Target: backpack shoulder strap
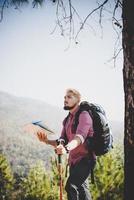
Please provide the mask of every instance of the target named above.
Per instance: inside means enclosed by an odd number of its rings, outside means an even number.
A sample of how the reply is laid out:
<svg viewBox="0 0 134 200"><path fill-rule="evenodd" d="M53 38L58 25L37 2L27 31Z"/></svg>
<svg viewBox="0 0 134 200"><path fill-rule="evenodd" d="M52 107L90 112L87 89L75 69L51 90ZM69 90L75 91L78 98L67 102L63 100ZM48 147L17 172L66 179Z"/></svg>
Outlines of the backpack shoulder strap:
<svg viewBox="0 0 134 200"><path fill-rule="evenodd" d="M86 111L88 112L92 119L92 110L90 110L90 106L89 102L85 101L82 101L78 110L75 115L74 121L72 125L72 132L75 134L77 127L79 123L79 117L81 113L81 112ZM70 115L70 112L64 120L63 123L64 127Z"/></svg>
<svg viewBox="0 0 134 200"><path fill-rule="evenodd" d="M70 115L70 112L65 118L63 121L64 132L64 136L65 144L69 143L68 142L68 140L66 134L65 126L68 119Z"/></svg>
<svg viewBox="0 0 134 200"><path fill-rule="evenodd" d="M74 121L73 126L73 131L75 132L79 123L79 117L81 113L81 112L86 111L88 112L91 117L92 117L92 114L89 108L89 103L85 101L81 102L81 103L78 111L76 112Z"/></svg>
<svg viewBox="0 0 134 200"><path fill-rule="evenodd" d="M70 115L70 112L65 118L63 122L64 127Z"/></svg>

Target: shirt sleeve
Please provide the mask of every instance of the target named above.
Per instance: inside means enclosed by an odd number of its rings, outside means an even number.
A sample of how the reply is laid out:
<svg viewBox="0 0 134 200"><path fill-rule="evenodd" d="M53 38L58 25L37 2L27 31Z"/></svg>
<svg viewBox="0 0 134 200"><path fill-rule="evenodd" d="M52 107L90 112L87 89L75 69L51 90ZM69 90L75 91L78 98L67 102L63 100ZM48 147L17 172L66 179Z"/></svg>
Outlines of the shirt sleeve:
<svg viewBox="0 0 134 200"><path fill-rule="evenodd" d="M93 124L92 119L88 112L86 111L84 111L80 114L79 119L79 123L76 130L76 135L81 138L82 143L84 142L87 136L92 136L93 134Z"/></svg>

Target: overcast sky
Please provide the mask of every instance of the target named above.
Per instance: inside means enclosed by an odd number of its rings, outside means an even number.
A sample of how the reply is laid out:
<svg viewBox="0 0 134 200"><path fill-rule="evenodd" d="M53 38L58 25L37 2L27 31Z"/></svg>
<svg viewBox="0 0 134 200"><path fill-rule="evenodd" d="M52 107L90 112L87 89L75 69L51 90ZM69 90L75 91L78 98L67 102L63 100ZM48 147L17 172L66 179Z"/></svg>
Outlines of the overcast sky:
<svg viewBox="0 0 134 200"><path fill-rule="evenodd" d="M67 49L69 42L67 37L62 37L58 29L52 35L51 33L55 26L55 19L56 21L54 6L48 5L50 6L39 9L24 8L19 11L19 10L8 9L5 13L4 18L0 26L0 53L1 57L0 62L0 90L8 92L14 95L39 99L62 108L65 90L70 87L76 88L81 92L83 99L103 105L110 118L119 121L123 120L124 99L122 75L122 52L117 59L116 66L115 68L112 62L107 62L112 58L114 50L114 44L117 37L116 33L113 30L110 20L107 19L103 24L103 38L102 36L102 32L98 24L94 19L94 26L86 26L79 36L79 42L76 46L72 40L71 47ZM85 13L86 6L81 12Z"/></svg>

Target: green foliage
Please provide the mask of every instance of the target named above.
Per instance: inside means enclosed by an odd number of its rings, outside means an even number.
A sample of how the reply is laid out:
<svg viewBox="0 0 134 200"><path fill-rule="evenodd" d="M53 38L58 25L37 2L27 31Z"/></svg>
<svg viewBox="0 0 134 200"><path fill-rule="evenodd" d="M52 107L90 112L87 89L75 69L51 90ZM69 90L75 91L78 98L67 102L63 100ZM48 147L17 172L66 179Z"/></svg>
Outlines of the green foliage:
<svg viewBox="0 0 134 200"><path fill-rule="evenodd" d="M96 166L94 172L95 180L95 184L91 184L90 187L91 192L93 197L93 200L122 200L123 198L123 183L124 179L123 164L123 151L121 146L117 146L119 147L114 147L114 149L106 155L101 157L98 157Z"/></svg>
<svg viewBox="0 0 134 200"><path fill-rule="evenodd" d="M59 168L57 157L56 155L56 157L52 157L51 162L51 174L52 176L51 181L52 187L55 187L58 192L58 196L59 195L59 191L60 179L58 168ZM62 173L61 171L61 176L63 188L62 194L63 192L63 199L67 200L65 199L67 199L65 189L64 190L65 186L67 177L66 173L67 173L66 169L67 171L66 165L67 167L67 158L66 156L62 156L62 160L61 169Z"/></svg>
<svg viewBox="0 0 134 200"><path fill-rule="evenodd" d="M30 170L28 175L25 179L24 177L23 180L21 184L21 187L23 191L24 196L22 198L26 200L58 200L58 195L56 185L52 185L54 186L52 188L51 179L51 174L47 173L44 167L43 162L40 161Z"/></svg>
<svg viewBox="0 0 134 200"><path fill-rule="evenodd" d="M11 199L11 195L14 187L14 183L15 183L11 169L9 164L7 160L4 155L0 154L0 199L2 200L6 200L4 199L8 200Z"/></svg>
<svg viewBox="0 0 134 200"><path fill-rule="evenodd" d="M0 199L3 200L59 200L59 173L58 168L57 157L52 157L51 162L51 168L48 172L45 167L43 161L38 161L29 171L26 177L23 177L16 188L16 191L13 191L14 181L13 175L12 175L10 167L3 155L0 155ZM95 184L90 184L90 188L92 196L93 196L93 200L123 200L123 181L124 177L123 172L123 152L122 147L114 147L114 148L111 152L104 156L98 157L97 164L94 171L95 180ZM66 176L65 178L66 167L65 169L67 159L64 157L62 157L62 172L63 190L63 194L64 200L67 199L65 190Z"/></svg>
<svg viewBox="0 0 134 200"><path fill-rule="evenodd" d="M27 137L27 135L23 133L21 134L20 135L18 131L18 135L14 133L14 135L8 135L9 130L5 133L4 131L2 135L0 132L0 149L2 149L2 151L6 156L11 164L12 169L16 176L26 176L29 170L38 160L39 159L43 161L45 166L45 168L49 169L50 167L50 162L47 162L54 153L53 149L50 147L42 143L39 143L36 137ZM4 142L5 140L6 142L6 143ZM4 144L3 146L1 145ZM3 135L4 133L4 137Z"/></svg>

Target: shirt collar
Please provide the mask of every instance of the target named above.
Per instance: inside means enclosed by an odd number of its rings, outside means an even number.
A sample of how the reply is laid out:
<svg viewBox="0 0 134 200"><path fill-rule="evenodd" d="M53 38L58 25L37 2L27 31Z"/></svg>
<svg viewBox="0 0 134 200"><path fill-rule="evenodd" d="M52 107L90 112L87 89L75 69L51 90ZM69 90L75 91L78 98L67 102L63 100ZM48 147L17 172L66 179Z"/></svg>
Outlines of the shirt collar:
<svg viewBox="0 0 134 200"><path fill-rule="evenodd" d="M79 109L80 106L79 106L71 113L70 112L68 113L72 116L74 116Z"/></svg>

